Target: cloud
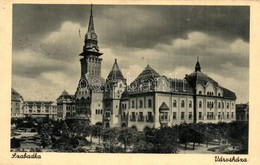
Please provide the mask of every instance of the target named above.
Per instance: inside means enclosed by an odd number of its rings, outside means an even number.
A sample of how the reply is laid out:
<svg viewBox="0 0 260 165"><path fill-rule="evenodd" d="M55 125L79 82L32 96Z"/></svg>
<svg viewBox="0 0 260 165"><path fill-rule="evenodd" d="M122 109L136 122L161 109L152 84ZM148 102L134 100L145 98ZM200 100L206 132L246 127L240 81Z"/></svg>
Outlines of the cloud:
<svg viewBox="0 0 260 165"><path fill-rule="evenodd" d="M235 40L239 38L247 42L249 41L249 7L215 6L170 6L150 5L144 6L140 5L136 6L130 5L94 5L94 20L96 29L102 37L101 41L109 46L123 45L126 47L151 48L160 43L170 44L172 39L181 38L186 38L188 33L194 31L204 32L211 35L220 36L228 40ZM68 21L80 24L82 26L87 27L90 7L89 5L24 5L18 4L14 6L13 14L14 16L13 32L14 48L23 48L27 42L33 43L45 35L60 28L62 23Z"/></svg>
<svg viewBox="0 0 260 165"><path fill-rule="evenodd" d="M193 73L197 55L200 59L202 71L211 77L220 81L222 85L238 91L239 99L248 101L248 91L249 57L249 7L234 7L180 6L156 6L94 5L94 22L100 48L103 54L102 69L102 77L106 78L112 67L115 58L117 58L119 66L124 75L130 82L136 78L148 64L159 73L168 77L184 78L186 74ZM80 75L79 53L81 53L87 28L90 9L88 5L14 5L13 14L14 18L13 25L13 86L19 91L28 99L39 98L55 100L61 92L65 89L74 94ZM238 83L231 86L234 82L242 81L248 87L241 90ZM37 96L37 93L43 93L41 96Z"/></svg>

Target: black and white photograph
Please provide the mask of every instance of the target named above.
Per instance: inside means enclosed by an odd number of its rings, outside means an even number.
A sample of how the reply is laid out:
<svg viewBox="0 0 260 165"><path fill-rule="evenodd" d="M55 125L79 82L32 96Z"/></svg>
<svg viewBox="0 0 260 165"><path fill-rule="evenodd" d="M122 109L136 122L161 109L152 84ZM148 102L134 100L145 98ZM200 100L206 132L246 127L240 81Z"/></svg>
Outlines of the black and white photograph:
<svg viewBox="0 0 260 165"><path fill-rule="evenodd" d="M249 116L249 93L250 25L250 6L244 5L165 5L156 4L152 5L142 4L138 5L130 4L95 4L90 2L86 4L29 4L17 3L12 5L11 85L10 134L10 151L13 157L25 156L36 157L45 152L64 153L97 153L104 154L109 153L140 154L201 154L222 155L239 154L241 158L233 158L243 162L242 155L248 155L249 145L249 122L251 111ZM219 161L222 157L216 157L213 161Z"/></svg>

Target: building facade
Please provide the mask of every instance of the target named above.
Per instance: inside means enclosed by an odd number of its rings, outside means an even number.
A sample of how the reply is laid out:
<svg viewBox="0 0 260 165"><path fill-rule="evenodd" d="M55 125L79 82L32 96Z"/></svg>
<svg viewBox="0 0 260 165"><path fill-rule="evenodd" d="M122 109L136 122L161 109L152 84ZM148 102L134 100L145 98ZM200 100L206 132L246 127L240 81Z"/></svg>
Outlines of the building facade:
<svg viewBox="0 0 260 165"><path fill-rule="evenodd" d="M23 97L16 91L12 88L11 91L11 117L14 118L22 118L23 116Z"/></svg>
<svg viewBox="0 0 260 165"><path fill-rule="evenodd" d="M236 121L248 122L249 120L249 103L244 103L246 104L236 104Z"/></svg>
<svg viewBox="0 0 260 165"><path fill-rule="evenodd" d="M56 103L57 101L57 119L63 120L67 117L75 116L76 115L75 104L75 99L74 95L70 95L66 90L64 90L61 95L57 98Z"/></svg>
<svg viewBox="0 0 260 165"><path fill-rule="evenodd" d="M48 117L48 118L56 120L57 116L57 107L56 103L55 103L51 101L24 101L23 114L24 117L30 117L34 118L43 117Z"/></svg>
<svg viewBox="0 0 260 165"><path fill-rule="evenodd" d="M92 125L101 123L106 127L131 127L140 130L153 127L157 128L163 126L169 126L182 123L197 123L202 122L206 123L229 122L236 120L236 97L235 93L221 86L213 79L203 73L198 58L196 63L194 72L187 75L182 79L169 78L161 75L148 65L131 84L127 84L116 59L107 78L103 79L100 75L101 71L102 54L99 49L98 44L97 35L94 29L92 6L91 11L88 30L85 36L83 51L80 55L81 73L80 79L75 94L75 105L76 113L75 117L88 120Z"/></svg>

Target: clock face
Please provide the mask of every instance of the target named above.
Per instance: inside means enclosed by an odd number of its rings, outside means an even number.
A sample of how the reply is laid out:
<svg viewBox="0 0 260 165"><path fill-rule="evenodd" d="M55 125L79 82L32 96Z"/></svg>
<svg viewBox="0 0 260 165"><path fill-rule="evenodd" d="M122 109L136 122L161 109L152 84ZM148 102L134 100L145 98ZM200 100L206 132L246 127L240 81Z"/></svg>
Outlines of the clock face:
<svg viewBox="0 0 260 165"><path fill-rule="evenodd" d="M97 36L93 33L92 32L91 37L94 39L96 39Z"/></svg>

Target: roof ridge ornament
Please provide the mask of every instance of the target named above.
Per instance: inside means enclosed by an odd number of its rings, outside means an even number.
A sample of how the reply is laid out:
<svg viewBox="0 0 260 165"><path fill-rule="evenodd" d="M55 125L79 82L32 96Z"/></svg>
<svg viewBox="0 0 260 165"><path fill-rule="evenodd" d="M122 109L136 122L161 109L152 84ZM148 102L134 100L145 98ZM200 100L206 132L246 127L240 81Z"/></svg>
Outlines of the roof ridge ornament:
<svg viewBox="0 0 260 165"><path fill-rule="evenodd" d="M195 72L201 72L201 67L199 61L199 57L197 57L197 61L195 67Z"/></svg>

